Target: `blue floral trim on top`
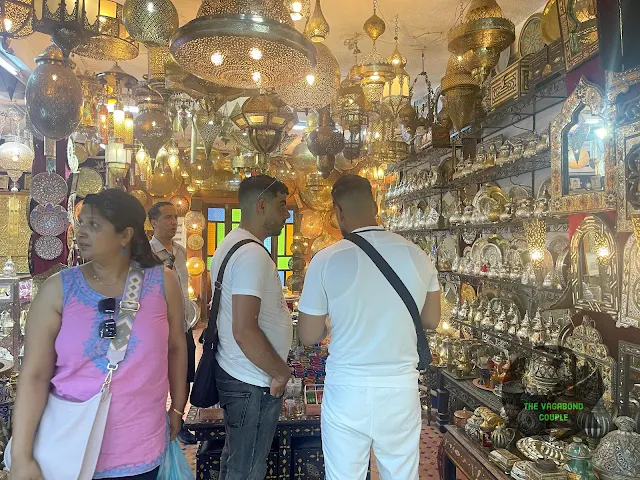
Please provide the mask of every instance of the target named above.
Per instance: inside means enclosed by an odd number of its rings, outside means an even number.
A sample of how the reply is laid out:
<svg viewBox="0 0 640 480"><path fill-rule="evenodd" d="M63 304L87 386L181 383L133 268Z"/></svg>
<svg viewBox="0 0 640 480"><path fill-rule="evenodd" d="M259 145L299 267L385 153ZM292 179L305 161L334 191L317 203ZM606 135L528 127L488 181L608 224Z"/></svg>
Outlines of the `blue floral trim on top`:
<svg viewBox="0 0 640 480"><path fill-rule="evenodd" d="M83 356L91 361L97 369L106 374L108 361L106 357L110 343L99 336L99 325L107 318L105 314L100 314L97 308L98 302L102 299L107 297L101 295L90 288L85 279L79 266L62 271L64 305L68 303L71 297L86 306L91 308L94 313L92 318L87 320L91 322L91 328L94 333L83 344ZM141 297L142 299L153 287L160 285L164 291L164 275L163 266L158 266L146 270ZM128 351L132 355L140 343L134 328L129 340ZM117 303L121 300L121 296L116 298Z"/></svg>
<svg viewBox="0 0 640 480"><path fill-rule="evenodd" d="M170 435L169 420L167 415L167 421L165 447L159 456L155 459L149 462L145 462L140 464L126 465L95 473L93 479L103 479L125 477L140 475L153 471L162 464L168 448Z"/></svg>

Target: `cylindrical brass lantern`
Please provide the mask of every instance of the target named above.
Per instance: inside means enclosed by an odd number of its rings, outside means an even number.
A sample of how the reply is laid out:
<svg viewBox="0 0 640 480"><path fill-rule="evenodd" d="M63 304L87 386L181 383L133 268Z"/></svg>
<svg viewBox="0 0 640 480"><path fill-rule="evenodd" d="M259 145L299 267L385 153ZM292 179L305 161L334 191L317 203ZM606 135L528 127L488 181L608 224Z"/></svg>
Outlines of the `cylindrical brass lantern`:
<svg viewBox="0 0 640 480"><path fill-rule="evenodd" d="M26 86L26 101L29 118L34 127L41 135L53 139L61 139L69 136L76 130L82 117L82 108L83 102L82 87L73 70L68 59L64 58L60 49L51 44L35 61L37 66L30 76Z"/></svg>
<svg viewBox="0 0 640 480"><path fill-rule="evenodd" d="M92 58L97 60L118 61L122 61L134 59L138 56L139 50L138 44L129 34L124 25L122 20L123 12L123 6L111 0L100 0L99 34L88 39L75 48L74 53L84 57Z"/></svg>
<svg viewBox="0 0 640 480"><path fill-rule="evenodd" d="M474 118L475 108L475 100L479 91L479 85L470 73L464 68L459 60L455 56L451 56L448 63L446 74L443 78L441 84L441 90L447 101L448 113L455 129L459 131L466 126L471 124Z"/></svg>

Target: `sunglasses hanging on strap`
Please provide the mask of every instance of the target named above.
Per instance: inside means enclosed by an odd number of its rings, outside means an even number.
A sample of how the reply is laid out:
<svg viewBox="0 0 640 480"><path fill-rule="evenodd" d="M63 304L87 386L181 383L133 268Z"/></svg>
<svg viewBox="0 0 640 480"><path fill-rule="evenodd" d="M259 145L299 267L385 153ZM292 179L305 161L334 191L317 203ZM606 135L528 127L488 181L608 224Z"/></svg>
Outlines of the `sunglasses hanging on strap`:
<svg viewBox="0 0 640 480"><path fill-rule="evenodd" d="M86 402L72 402L58 397L50 393L37 431L32 454L40 467L44 478L49 479L89 480L93 479L103 439L111 398L110 387L113 375L125 357L136 314L141 306L139 302L144 278L144 271L139 264L131 262L124 292L115 321L112 317L115 312L115 299L105 299L100 307L102 313L110 314L112 318L101 323L101 333L111 333L110 321L115 323L115 332L111 339L107 355L107 368L108 372L99 392ZM11 470L11 451L12 441L10 440L6 448L4 457L7 470Z"/></svg>

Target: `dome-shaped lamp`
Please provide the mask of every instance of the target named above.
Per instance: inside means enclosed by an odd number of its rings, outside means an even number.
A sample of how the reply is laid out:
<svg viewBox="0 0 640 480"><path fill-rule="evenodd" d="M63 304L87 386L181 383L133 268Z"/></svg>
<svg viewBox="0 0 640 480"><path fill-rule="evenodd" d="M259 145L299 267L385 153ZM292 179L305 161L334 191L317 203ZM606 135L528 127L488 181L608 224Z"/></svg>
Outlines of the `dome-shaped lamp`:
<svg viewBox="0 0 640 480"><path fill-rule="evenodd" d="M311 42L295 29L284 1L262 0L204 0L195 19L178 29L172 38L170 48L174 58L183 69L198 77L224 86L240 88L253 89L258 85L266 89L293 82L306 76L310 68L316 65L315 50Z"/></svg>
<svg viewBox="0 0 640 480"><path fill-rule="evenodd" d="M179 24L179 20L177 11L171 0L125 0L123 8L123 22L132 38L141 43L147 45L168 46L171 36L178 28Z"/></svg>

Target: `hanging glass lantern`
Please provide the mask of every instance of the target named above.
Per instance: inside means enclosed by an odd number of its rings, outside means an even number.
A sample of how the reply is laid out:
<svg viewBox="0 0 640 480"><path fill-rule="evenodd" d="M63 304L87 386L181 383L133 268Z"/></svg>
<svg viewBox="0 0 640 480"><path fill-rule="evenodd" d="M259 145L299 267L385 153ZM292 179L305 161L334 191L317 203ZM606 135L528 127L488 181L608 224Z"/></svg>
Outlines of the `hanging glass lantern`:
<svg viewBox="0 0 640 480"><path fill-rule="evenodd" d="M6 171L13 182L11 191L18 192L17 183L23 173L31 171L34 158L34 153L30 147L25 144L19 136L15 135L8 135L6 139L7 141L0 146L0 169Z"/></svg>
<svg viewBox="0 0 640 480"><path fill-rule="evenodd" d="M251 97L242 105L242 112L248 128L248 134L251 144L256 151L267 156L275 151L278 147L284 136L293 126L297 120L296 114L274 94L262 94Z"/></svg>
<svg viewBox="0 0 640 480"><path fill-rule="evenodd" d="M7 38L22 38L28 36L33 33L33 22L34 4L33 0L4 0L0 2L0 36L5 44Z"/></svg>
<svg viewBox="0 0 640 480"><path fill-rule="evenodd" d="M346 79L344 86L339 90L337 98L338 102L337 106L338 112L339 123L343 130L344 142L344 146L343 155L349 160L355 160L360 156L364 141L365 134L369 121L368 115L365 110L365 102L364 93L360 85L352 84Z"/></svg>
<svg viewBox="0 0 640 480"><path fill-rule="evenodd" d="M62 52L66 59L71 52L90 38L100 34L100 0L49 0L47 1L39 1L35 6L35 14L33 27L35 31L50 35L53 42Z"/></svg>

